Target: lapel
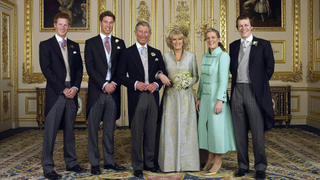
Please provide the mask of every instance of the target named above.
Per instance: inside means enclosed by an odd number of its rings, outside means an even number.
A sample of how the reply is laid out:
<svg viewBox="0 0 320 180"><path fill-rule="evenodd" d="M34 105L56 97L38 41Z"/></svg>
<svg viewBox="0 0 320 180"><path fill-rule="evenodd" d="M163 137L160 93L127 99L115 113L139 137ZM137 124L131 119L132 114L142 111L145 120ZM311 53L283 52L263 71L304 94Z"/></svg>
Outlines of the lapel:
<svg viewBox="0 0 320 180"><path fill-rule="evenodd" d="M128 52L132 59L135 65L137 66L138 70L143 76L144 78L144 70L143 65L141 61L141 57L138 49L137 48L136 44L135 44L132 46L131 47Z"/></svg>
<svg viewBox="0 0 320 180"><path fill-rule="evenodd" d="M152 75L150 75L154 66L155 61L155 57L157 57L155 53L153 52L153 48L152 48L148 45L147 44L148 50L148 66L149 80L151 76ZM151 55L154 54L154 57Z"/></svg>
<svg viewBox="0 0 320 180"><path fill-rule="evenodd" d="M64 62L62 54L60 47L60 45L55 36L54 35L51 39L51 43L50 43L52 47L53 50L54 48L54 50L59 56L61 61Z"/></svg>
<svg viewBox="0 0 320 180"><path fill-rule="evenodd" d="M100 55L103 62L103 63L107 65L107 61L106 54L104 49L103 40L101 38L100 34L99 34L94 38L94 42Z"/></svg>
<svg viewBox="0 0 320 180"><path fill-rule="evenodd" d="M238 61L240 48L241 40L240 39L238 40L234 43L234 47L235 51L233 51L233 57L235 57L234 64L235 62L235 66L234 67L238 68ZM234 70L237 71L237 69Z"/></svg>
<svg viewBox="0 0 320 180"><path fill-rule="evenodd" d="M72 60L73 56L73 52L75 51L74 47L75 49L75 45L68 39L67 38L67 43L68 57L69 67L71 67Z"/></svg>
<svg viewBox="0 0 320 180"><path fill-rule="evenodd" d="M253 36L252 42L251 49L249 57L249 66L250 68L250 63L251 65L254 60L254 58L258 49L258 46L254 46L253 43L255 41L259 42L258 41L258 39L257 38Z"/></svg>
<svg viewBox="0 0 320 180"><path fill-rule="evenodd" d="M113 36L111 36L111 57L110 55L111 62L113 65L115 55L117 50L117 43L115 42L116 38Z"/></svg>

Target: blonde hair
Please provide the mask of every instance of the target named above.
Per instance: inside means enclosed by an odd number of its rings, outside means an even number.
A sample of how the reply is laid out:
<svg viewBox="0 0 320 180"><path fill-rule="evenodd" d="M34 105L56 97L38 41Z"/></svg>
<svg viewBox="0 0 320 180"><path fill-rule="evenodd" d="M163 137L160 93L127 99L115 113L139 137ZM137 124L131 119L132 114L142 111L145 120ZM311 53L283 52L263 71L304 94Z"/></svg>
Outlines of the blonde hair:
<svg viewBox="0 0 320 180"><path fill-rule="evenodd" d="M172 41L174 35L176 35L179 37L177 38L182 38L183 40L183 44L182 48L185 49L187 46L188 48L189 40L188 38L189 30L183 27L184 26L174 25L171 29L170 33L169 34L166 38L166 43L169 49L173 50Z"/></svg>

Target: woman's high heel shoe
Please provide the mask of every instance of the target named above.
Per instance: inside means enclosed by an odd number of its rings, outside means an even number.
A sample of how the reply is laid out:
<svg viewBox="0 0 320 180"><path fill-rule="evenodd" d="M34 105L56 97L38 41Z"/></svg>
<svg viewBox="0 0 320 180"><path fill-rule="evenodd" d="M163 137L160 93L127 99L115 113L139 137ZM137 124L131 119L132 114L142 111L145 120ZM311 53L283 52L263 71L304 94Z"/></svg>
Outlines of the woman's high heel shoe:
<svg viewBox="0 0 320 180"><path fill-rule="evenodd" d="M221 168L222 164L222 162L219 168L216 172L210 172L209 170L209 173L206 173L205 176L209 176L217 174Z"/></svg>
<svg viewBox="0 0 320 180"><path fill-rule="evenodd" d="M208 166L203 168L204 171L207 171L211 169L213 165L214 162L213 162Z"/></svg>

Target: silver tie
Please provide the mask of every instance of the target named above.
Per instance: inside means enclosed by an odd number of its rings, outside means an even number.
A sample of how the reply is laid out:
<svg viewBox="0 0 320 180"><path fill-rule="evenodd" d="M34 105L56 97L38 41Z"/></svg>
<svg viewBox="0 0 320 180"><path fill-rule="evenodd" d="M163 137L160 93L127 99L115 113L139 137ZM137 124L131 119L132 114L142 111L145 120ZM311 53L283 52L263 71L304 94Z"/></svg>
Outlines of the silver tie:
<svg viewBox="0 0 320 180"><path fill-rule="evenodd" d="M146 47L142 47L142 49L141 53L145 60L146 58L147 60L147 51Z"/></svg>

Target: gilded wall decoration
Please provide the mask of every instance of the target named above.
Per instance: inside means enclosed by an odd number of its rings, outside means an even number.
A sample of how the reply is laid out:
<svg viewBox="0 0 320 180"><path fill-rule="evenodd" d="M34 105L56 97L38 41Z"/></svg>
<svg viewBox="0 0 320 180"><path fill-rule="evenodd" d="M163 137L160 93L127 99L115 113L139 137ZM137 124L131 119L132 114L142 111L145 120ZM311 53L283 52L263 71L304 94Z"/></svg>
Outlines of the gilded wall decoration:
<svg viewBox="0 0 320 180"><path fill-rule="evenodd" d="M138 13L137 22L142 21L150 22L150 12L147 5L145 1L140 1L139 6L137 8Z"/></svg>
<svg viewBox="0 0 320 180"><path fill-rule="evenodd" d="M272 76L271 80L280 80L284 82L301 82L302 80L302 64L300 60L300 44L301 46L300 37L300 24L301 26L300 17L300 0L292 0L292 15L293 33L292 31L293 40L292 38L293 44L293 71L291 72L274 72L273 76Z"/></svg>
<svg viewBox="0 0 320 180"><path fill-rule="evenodd" d="M319 106L320 100L320 96L318 96L310 95L309 98L309 106L310 112L316 114L320 115L320 110ZM317 108L319 109L316 109Z"/></svg>
<svg viewBox="0 0 320 180"><path fill-rule="evenodd" d="M293 109L292 107L292 103L291 104L291 112L300 112L300 95L291 95L291 99L296 98L297 100L297 105L296 109ZM294 102L292 100L291 100L291 102Z"/></svg>
<svg viewBox="0 0 320 180"><path fill-rule="evenodd" d="M4 120L8 120L11 119L11 92L9 91L4 91L1 93L2 101L1 103L3 107L2 115L3 115L2 119Z"/></svg>
<svg viewBox="0 0 320 180"><path fill-rule="evenodd" d="M220 0L220 40L222 44L223 44L227 51L228 51L229 45L227 44L228 42L227 29L228 31L228 0Z"/></svg>
<svg viewBox="0 0 320 180"><path fill-rule="evenodd" d="M314 20L314 0L309 0L309 56L308 69L308 73L307 78L309 82L317 83L320 78L320 71L316 71L314 68L314 51L319 51L316 49L314 49L314 32L313 28ZM320 0L319 2L319 8L320 6Z"/></svg>
<svg viewBox="0 0 320 180"><path fill-rule="evenodd" d="M25 114L37 114L37 112L35 111L30 111L29 108L29 101L31 100L32 101L36 101L37 99L37 97L25 97Z"/></svg>
<svg viewBox="0 0 320 180"><path fill-rule="evenodd" d="M1 38L1 52L2 50L1 59L1 78L4 79L10 79L11 77L11 56L9 48L11 47L10 38L9 40L10 35L9 31L10 25L10 15L3 12L1 12L1 18L2 22L1 33L2 31Z"/></svg>
<svg viewBox="0 0 320 180"><path fill-rule="evenodd" d="M273 50L275 61L275 63L285 63L286 61L286 56L285 52L286 48L286 41L284 40L270 40L271 45Z"/></svg>
<svg viewBox="0 0 320 180"><path fill-rule="evenodd" d="M320 46L319 45L320 41L320 37L317 37L315 40L315 61L320 61L320 52L319 54Z"/></svg>

